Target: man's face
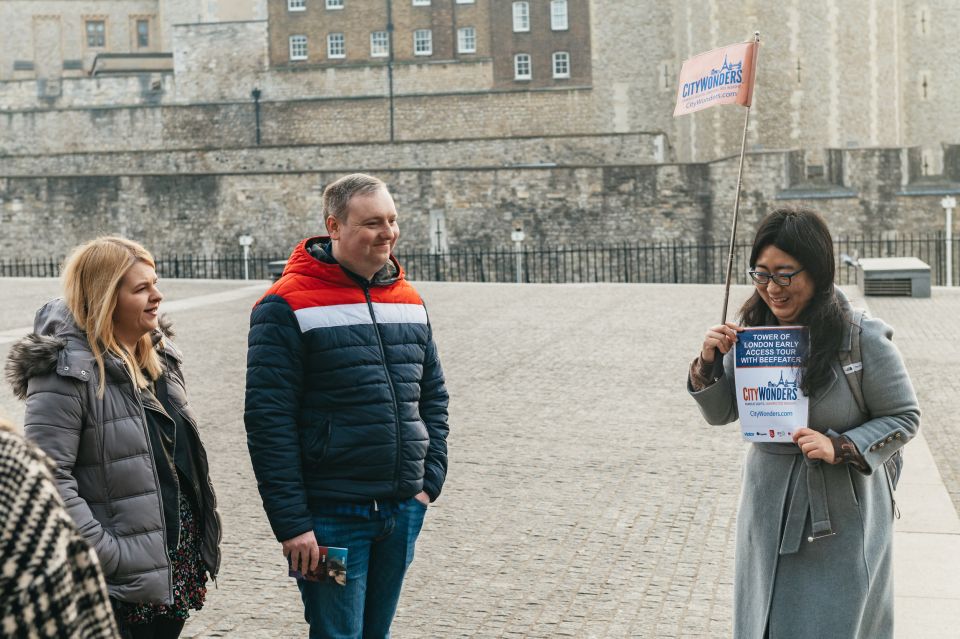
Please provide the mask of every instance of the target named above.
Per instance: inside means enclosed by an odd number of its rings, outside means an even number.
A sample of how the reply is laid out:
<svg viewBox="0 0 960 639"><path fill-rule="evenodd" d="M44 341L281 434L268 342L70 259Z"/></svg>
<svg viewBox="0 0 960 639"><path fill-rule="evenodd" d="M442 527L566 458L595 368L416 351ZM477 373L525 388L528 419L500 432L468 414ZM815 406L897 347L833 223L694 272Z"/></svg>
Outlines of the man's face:
<svg viewBox="0 0 960 639"><path fill-rule="evenodd" d="M352 271L369 279L386 263L399 237L396 209L392 197L386 189L379 189L371 195L358 195L351 198L348 204L346 219L342 222L331 216L326 221L327 230L334 241L334 256L339 262Z"/></svg>

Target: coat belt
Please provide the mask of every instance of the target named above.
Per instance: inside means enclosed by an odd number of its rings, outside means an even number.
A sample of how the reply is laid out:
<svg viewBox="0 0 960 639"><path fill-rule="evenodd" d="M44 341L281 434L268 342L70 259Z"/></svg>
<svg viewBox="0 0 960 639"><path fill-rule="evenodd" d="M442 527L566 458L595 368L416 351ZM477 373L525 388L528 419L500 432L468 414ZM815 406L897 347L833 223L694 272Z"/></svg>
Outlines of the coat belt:
<svg viewBox="0 0 960 639"><path fill-rule="evenodd" d="M811 534L807 539L808 543L837 534L832 528L829 514L826 487L821 460L815 460L805 457L796 445L771 443L756 445L760 451L768 454L789 455L800 455L803 462L795 479L790 502L787 512L779 552L780 556L798 552L803 535L804 525L808 512L811 520Z"/></svg>

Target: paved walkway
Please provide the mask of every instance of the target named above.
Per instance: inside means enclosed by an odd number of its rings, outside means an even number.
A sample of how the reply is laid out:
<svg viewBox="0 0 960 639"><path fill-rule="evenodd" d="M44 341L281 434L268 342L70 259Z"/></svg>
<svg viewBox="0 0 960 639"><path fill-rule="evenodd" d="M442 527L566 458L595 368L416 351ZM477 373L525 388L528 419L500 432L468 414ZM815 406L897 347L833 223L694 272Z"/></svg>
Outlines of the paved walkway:
<svg viewBox="0 0 960 639"><path fill-rule="evenodd" d="M896 525L895 552L898 622L898 637L957 637L960 626L960 522L957 515L960 504L960 426L956 414L956 399L960 394L960 344L957 340L960 312L960 289L934 288L931 299L869 298L870 311L895 327L894 340L903 352L921 403L922 423L920 436L906 448L903 480L897 491L902 516Z"/></svg>
<svg viewBox="0 0 960 639"><path fill-rule="evenodd" d="M625 285L494 285L423 283L451 392L451 472L442 497L429 511L395 624L396 637L728 637L731 632L733 537L743 445L735 425L709 428L681 387L687 363L696 351L705 326L716 321L722 290L715 286ZM225 520L224 570L204 609L190 619L184 637L304 637L305 631L295 586L284 575L282 560L262 513L245 446L242 419L245 338L249 309L259 293L242 282L162 282L169 302L234 290L234 294L168 306L178 329L192 404L199 415ZM947 332L957 297L936 289L934 301L870 302L873 312L894 324L925 407L924 431L937 457L957 462L946 401L936 397L956 388L960 351ZM931 574L960 575L959 553L944 554L945 547L897 535L898 637L955 637L950 586L928 581ZM899 530L908 535L931 535L914 505L925 496L910 497L909 483L957 495L956 473L945 472L945 490L932 460L917 442L908 447ZM0 334L29 325L36 305L57 288L47 280L0 280ZM21 420L22 408L0 387L0 411ZM944 528L938 543L958 536ZM734 295L742 299L749 289L737 288ZM10 344L0 343L1 358Z"/></svg>

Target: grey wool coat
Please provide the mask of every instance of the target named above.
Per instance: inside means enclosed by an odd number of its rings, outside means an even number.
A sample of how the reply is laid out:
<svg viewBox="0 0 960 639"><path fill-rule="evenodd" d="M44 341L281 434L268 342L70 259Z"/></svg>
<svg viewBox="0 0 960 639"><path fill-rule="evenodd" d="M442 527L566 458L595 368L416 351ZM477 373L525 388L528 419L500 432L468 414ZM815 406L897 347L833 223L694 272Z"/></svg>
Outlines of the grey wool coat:
<svg viewBox="0 0 960 639"><path fill-rule="evenodd" d="M55 481L65 504L80 533L97 552L111 596L123 601L171 604L173 595L172 567L167 548L159 488L143 405L130 376L118 358L105 356L106 386L103 398L96 397L100 376L84 332L77 326L63 300L54 300L38 310L33 333L13 345L5 372L17 395L26 399L25 434L55 462ZM202 558L211 577L219 569L221 528L202 444L198 456L204 505L202 543ZM187 401L179 351L157 331L153 340L163 362L169 399L194 430L197 423Z"/></svg>
<svg viewBox="0 0 960 639"><path fill-rule="evenodd" d="M809 427L822 432L832 431L849 436L865 459L869 470L864 473L847 464L832 465L806 459L794 443L750 443L744 464L736 537L734 638L762 639L769 626L769 639L821 639L827 637L850 639L892 639L894 599L892 567L893 519L893 495L883 463L917 433L921 419L917 399L900 354L892 342L892 329L879 319L863 319L860 339L863 368L862 390L869 415L861 414L838 360L833 367L833 380L809 400ZM695 392L688 378L688 389L709 424L727 424L738 419L732 351L724 357L724 373L715 383ZM814 520L821 527L826 517L834 534L811 540ZM850 350L854 327L847 324L841 348ZM838 291L848 314L850 306Z"/></svg>

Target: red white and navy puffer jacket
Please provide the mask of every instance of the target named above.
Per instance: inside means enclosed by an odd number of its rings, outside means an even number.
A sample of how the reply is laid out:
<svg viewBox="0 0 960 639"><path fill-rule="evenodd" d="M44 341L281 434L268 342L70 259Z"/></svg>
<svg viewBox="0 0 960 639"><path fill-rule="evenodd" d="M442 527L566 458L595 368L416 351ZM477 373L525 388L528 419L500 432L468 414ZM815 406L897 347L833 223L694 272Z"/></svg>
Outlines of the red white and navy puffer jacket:
<svg viewBox="0 0 960 639"><path fill-rule="evenodd" d="M305 239L294 250L281 277L253 307L248 343L245 417L248 445L265 509L277 540L286 540L312 529L310 501L356 503L408 499L424 489L433 501L440 494L447 468L447 390L424 304L415 289L407 281L395 258L369 282L344 270L328 253L328 237Z"/></svg>

